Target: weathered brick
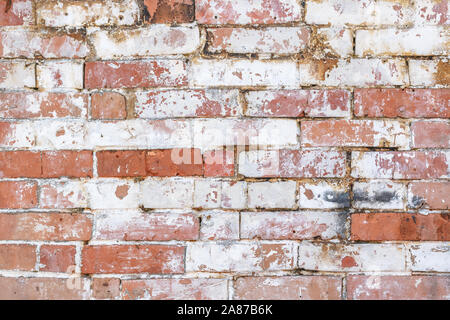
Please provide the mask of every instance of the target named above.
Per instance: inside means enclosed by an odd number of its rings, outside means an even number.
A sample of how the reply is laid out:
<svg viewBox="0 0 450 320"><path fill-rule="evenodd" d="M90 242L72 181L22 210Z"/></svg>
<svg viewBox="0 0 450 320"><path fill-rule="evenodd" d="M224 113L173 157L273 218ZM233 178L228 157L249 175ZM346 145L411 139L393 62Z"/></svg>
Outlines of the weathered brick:
<svg viewBox="0 0 450 320"><path fill-rule="evenodd" d="M447 300L450 293L450 278L447 276L410 276L374 276L352 275L347 278L347 297L351 300Z"/></svg>
<svg viewBox="0 0 450 320"><path fill-rule="evenodd" d="M278 182L256 182L248 184L248 208L286 208L288 209L296 207L296 181L280 181Z"/></svg>
<svg viewBox="0 0 450 320"><path fill-rule="evenodd" d="M37 79L38 87L45 89L64 88L83 89L83 64L78 62L56 61L47 61L37 65Z"/></svg>
<svg viewBox="0 0 450 320"><path fill-rule="evenodd" d="M90 245L83 247L82 254L82 273L87 274L98 273L112 273L125 274L142 273L165 274L175 274L184 272L184 256L185 248L180 246L158 245Z"/></svg>
<svg viewBox="0 0 450 320"><path fill-rule="evenodd" d="M302 242L299 246L299 267L306 270L325 271L368 271L390 271L394 272L405 271L406 255L406 250L404 246L396 244L346 244Z"/></svg>
<svg viewBox="0 0 450 320"><path fill-rule="evenodd" d="M169 90L136 92L136 100L135 113L137 117L146 119L159 118L194 117L217 117L238 116L242 114L242 108L239 101L239 92L236 90L206 89L208 90Z"/></svg>
<svg viewBox="0 0 450 320"><path fill-rule="evenodd" d="M159 55L165 55L188 54L193 53L200 45L200 35L197 27L172 27L164 25L153 25L149 27L134 29L99 30L90 35L90 41L91 41L97 57L103 60L130 57L143 57Z"/></svg>
<svg viewBox="0 0 450 320"><path fill-rule="evenodd" d="M239 213L235 212L207 211L203 211L201 218L200 239L203 240L238 240L240 236L239 234L240 218Z"/></svg>
<svg viewBox="0 0 450 320"><path fill-rule="evenodd" d="M92 294L94 299L109 299L107 300L118 299L120 296L120 279L114 278L92 278Z"/></svg>
<svg viewBox="0 0 450 320"><path fill-rule="evenodd" d="M326 56L343 57L349 57L353 55L353 31L349 29L338 27L334 27L330 28L317 28L317 37L320 45L318 46L321 54L325 54Z"/></svg>
<svg viewBox="0 0 450 320"><path fill-rule="evenodd" d="M80 150L82 151L48 151L42 153L42 177L47 178L72 177L76 177L80 178L85 177L93 177L93 156L92 151Z"/></svg>
<svg viewBox="0 0 450 320"><path fill-rule="evenodd" d="M146 208L159 208L163 209L190 208L193 204L193 197L194 181L190 178L169 178L165 179L147 178L142 183L142 192L143 206Z"/></svg>
<svg viewBox="0 0 450 320"><path fill-rule="evenodd" d="M71 121L55 120L53 121L40 121L33 124L34 129L36 132L36 145L41 148L45 149L62 150L71 150L90 149L90 146L86 143L87 126L86 122L77 120Z"/></svg>
<svg viewBox="0 0 450 320"><path fill-rule="evenodd" d="M354 96L354 112L356 117L387 117L392 118L396 117L409 118L450 118L450 106L448 101L450 100L450 89L355 89Z"/></svg>
<svg viewBox="0 0 450 320"><path fill-rule="evenodd" d="M25 151L7 151L5 152L0 152L0 177L9 178L15 178L26 177L37 178L41 177L42 171L41 157L41 153L37 152Z"/></svg>
<svg viewBox="0 0 450 320"><path fill-rule="evenodd" d="M353 186L353 207L357 208L378 209L404 209L404 204L406 197L406 186L400 183L396 183L389 181L382 181L372 180L368 182L355 182Z"/></svg>
<svg viewBox="0 0 450 320"><path fill-rule="evenodd" d="M417 182L411 182L408 187L408 206L411 208L418 208L441 209L445 210L450 208L450 182L445 181L439 182L432 182L421 181Z"/></svg>
<svg viewBox="0 0 450 320"><path fill-rule="evenodd" d="M51 58L85 58L89 53L89 49L85 40L81 34L73 33L67 33L55 34L44 32L25 30L6 30L0 32L0 56L6 58L17 58L21 57L32 58L36 57Z"/></svg>
<svg viewBox="0 0 450 320"><path fill-rule="evenodd" d="M345 153L339 151L295 150L282 149L269 151L260 150L245 152L241 152L239 156L239 173L245 176L252 177L343 177L345 173L346 157Z"/></svg>
<svg viewBox="0 0 450 320"><path fill-rule="evenodd" d="M24 148L28 148L34 146L36 142L36 137L34 128L30 122L0 122L0 146L3 147Z"/></svg>
<svg viewBox="0 0 450 320"><path fill-rule="evenodd" d="M209 40L207 50L213 53L218 53L223 52L241 54L250 53L255 54L262 53L285 54L294 54L305 50L309 40L310 32L309 28L303 27L274 27L276 28L255 29L233 28L220 28L208 29L208 38Z"/></svg>
<svg viewBox="0 0 450 320"><path fill-rule="evenodd" d="M24 240L47 241L85 241L90 240L92 229L92 220L88 215L84 214L45 213L24 213L10 214L2 213L0 216L0 240Z"/></svg>
<svg viewBox="0 0 450 320"><path fill-rule="evenodd" d="M245 94L248 105L246 112L246 116L263 117L348 117L350 113L350 92L343 90L274 90L272 91L251 91Z"/></svg>
<svg viewBox="0 0 450 320"><path fill-rule="evenodd" d="M450 63L448 59L439 59L435 60L409 60L409 71L410 81L411 85L416 86L448 86L450 83Z"/></svg>
<svg viewBox="0 0 450 320"><path fill-rule="evenodd" d="M347 215L338 213L326 212L243 212L241 215L241 238L246 239L281 240L292 240L321 239L325 240L332 239L341 239L345 237L346 226L345 226Z"/></svg>
<svg viewBox="0 0 450 320"><path fill-rule="evenodd" d="M235 292L234 299L241 300L341 300L341 280L339 277L323 276L297 276L267 277L241 277L236 280L235 285Z"/></svg>
<svg viewBox="0 0 450 320"><path fill-rule="evenodd" d="M87 95L80 93L29 92L0 92L0 117L5 118L27 119L30 118L86 118L88 99Z"/></svg>
<svg viewBox="0 0 450 320"><path fill-rule="evenodd" d="M138 22L140 11L138 4L135 0L128 0L120 1L108 0L104 1L96 0L87 2L81 1L57 0L59 1L39 1L36 8L37 20L39 24L51 27L66 27L99 26L122 25L133 25Z"/></svg>
<svg viewBox="0 0 450 320"><path fill-rule="evenodd" d="M0 89L19 89L28 87L32 88L36 86L35 75L35 63L27 63L23 61L0 61Z"/></svg>
<svg viewBox="0 0 450 320"><path fill-rule="evenodd" d="M350 199L349 186L344 183L339 183L324 181L313 183L300 183L299 192L299 208L306 208L321 209L330 208L345 208L350 207Z"/></svg>
<svg viewBox="0 0 450 320"><path fill-rule="evenodd" d="M302 86L311 85L334 86L334 87L343 86L365 87L368 86L384 86L405 85L409 85L407 65L404 59L396 58L387 60L375 59L362 59L356 58L348 60L331 59L315 60L301 60L299 66L299 73L300 83Z"/></svg>
<svg viewBox="0 0 450 320"><path fill-rule="evenodd" d="M101 92L92 94L91 99L91 115L93 119L114 120L125 119L127 115L126 104L126 100L124 96L119 93L113 92Z"/></svg>
<svg viewBox="0 0 450 320"><path fill-rule="evenodd" d="M32 181L0 181L0 208L11 209L25 209L32 208L36 207L37 203L37 184Z"/></svg>
<svg viewBox="0 0 450 320"><path fill-rule="evenodd" d="M42 245L39 250L40 254L40 264L39 271L56 272L70 272L71 268L75 267L75 258L76 250L75 246L61 245Z"/></svg>
<svg viewBox="0 0 450 320"><path fill-rule="evenodd" d="M197 271L204 272L248 272L286 270L295 268L296 260L296 245L293 243L259 243L235 242L228 244L223 244L207 242L194 242L188 244L186 255L186 272L193 272Z"/></svg>
<svg viewBox="0 0 450 320"><path fill-rule="evenodd" d="M414 21L416 25L448 25L449 16L448 13L448 0L421 0L419 1L415 1L415 10Z"/></svg>
<svg viewBox="0 0 450 320"><path fill-rule="evenodd" d="M0 270L34 271L37 257L36 256L36 246L32 245L18 244L2 244L0 247Z"/></svg>
<svg viewBox="0 0 450 320"><path fill-rule="evenodd" d="M235 163L234 158L234 150L227 150L217 150L207 151L203 154L204 166L203 168L205 177L217 177L234 176L235 171L234 170Z"/></svg>
<svg viewBox="0 0 450 320"><path fill-rule="evenodd" d="M385 152L352 152L352 176L362 178L409 179L422 179L445 178L449 176L450 169L449 164L449 156L448 152L442 151L387 151Z"/></svg>
<svg viewBox="0 0 450 320"><path fill-rule="evenodd" d="M40 188L39 199L40 207L48 209L83 208L87 207L88 199L83 183L75 180L63 181L56 180L48 183L43 184Z"/></svg>
<svg viewBox="0 0 450 320"><path fill-rule="evenodd" d="M228 299L228 288L226 279L191 279L186 278L182 279L158 279L136 280L126 280L122 281L122 292L124 299L129 299L136 300L138 299L153 300L224 300Z"/></svg>
<svg viewBox="0 0 450 320"><path fill-rule="evenodd" d="M33 0L2 0L0 3L0 26L8 26L31 25L33 22Z"/></svg>
<svg viewBox="0 0 450 320"><path fill-rule="evenodd" d="M431 26L401 30L396 29L370 30L357 30L355 41L356 44L355 49L356 55L361 56L431 56L447 55L449 53L448 46L448 31L441 27L435 27Z"/></svg>
<svg viewBox="0 0 450 320"><path fill-rule="evenodd" d="M450 218L448 214L432 214L426 215L402 213L370 213L368 214L352 214L351 233L352 240L359 241L438 241L449 241L450 237Z"/></svg>
<svg viewBox="0 0 450 320"><path fill-rule="evenodd" d="M0 292L0 299L5 300L71 300L90 299L90 283L89 279L85 278L61 279L63 278L46 278L41 277L37 278L19 277L20 278L6 277L0 277L0 285L2 289Z"/></svg>
<svg viewBox="0 0 450 320"><path fill-rule="evenodd" d="M332 146L343 146L382 147L395 147L404 149L409 147L409 128L406 124L399 122L379 120L324 120L320 121L301 121L301 142L303 147Z"/></svg>
<svg viewBox="0 0 450 320"><path fill-rule="evenodd" d="M450 122L424 121L416 121L411 124L412 140L412 148L450 148Z"/></svg>
<svg viewBox="0 0 450 320"><path fill-rule="evenodd" d="M144 5L145 9L144 14L144 21L148 23L186 23L194 21L195 16L195 12L194 0L144 0Z"/></svg>
<svg viewBox="0 0 450 320"><path fill-rule="evenodd" d="M85 65L85 87L90 89L97 88L123 88L152 87L164 86L173 87L183 86L187 84L186 64L182 61L176 60L144 60L142 61L116 62L101 61L87 62Z"/></svg>
<svg viewBox="0 0 450 320"><path fill-rule="evenodd" d="M246 208L247 200L247 183L244 181L230 181L214 179L195 180L194 202L194 206L198 208L206 208L210 209L215 208L238 209Z"/></svg>
<svg viewBox="0 0 450 320"><path fill-rule="evenodd" d="M414 244L410 245L409 249L411 257L411 271L449 272L450 270L450 246L447 241L442 243L424 243Z"/></svg>
<svg viewBox="0 0 450 320"><path fill-rule="evenodd" d="M199 232L199 223L198 219L194 214L158 213L141 213L137 211L126 212L118 211L116 212L96 213L95 232L93 238L97 240L105 240L144 241L191 240L197 240Z"/></svg>
<svg viewBox="0 0 450 320"><path fill-rule="evenodd" d="M251 61L242 59L222 60L217 60L195 59L192 63L189 76L191 86L210 87L233 86L254 86L287 87L299 87L299 75L297 65L295 62L287 60L264 61L258 60Z"/></svg>
<svg viewBox="0 0 450 320"><path fill-rule="evenodd" d="M296 22L301 20L302 9L299 3L294 0L253 0L249 1L241 0L196 0L196 19L198 23L203 24L270 24Z"/></svg>
<svg viewBox="0 0 450 320"><path fill-rule="evenodd" d="M89 198L89 207L92 209L136 209L140 206L141 188L139 184L129 180L120 179L93 179L85 184L86 192Z"/></svg>

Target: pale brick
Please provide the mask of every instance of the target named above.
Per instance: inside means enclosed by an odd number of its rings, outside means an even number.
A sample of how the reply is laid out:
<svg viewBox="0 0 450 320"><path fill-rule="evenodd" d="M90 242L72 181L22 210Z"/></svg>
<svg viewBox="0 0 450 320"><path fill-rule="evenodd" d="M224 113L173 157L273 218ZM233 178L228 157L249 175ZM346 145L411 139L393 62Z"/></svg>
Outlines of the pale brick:
<svg viewBox="0 0 450 320"><path fill-rule="evenodd" d="M53 61L47 61L37 65L37 77L38 87L45 89L62 88L83 89L83 65L81 62Z"/></svg>
<svg viewBox="0 0 450 320"><path fill-rule="evenodd" d="M296 181L280 181L278 182L259 182L249 183L248 188L248 204L249 208L294 208L296 205Z"/></svg>
<svg viewBox="0 0 450 320"><path fill-rule="evenodd" d="M110 31L104 30L99 30L94 32L90 35L90 39L96 52L96 56L104 60L128 57L142 57L160 55L165 55L188 54L193 52L200 46L200 37L198 27L171 27L166 25L158 24L143 28L133 29L118 29Z"/></svg>
<svg viewBox="0 0 450 320"><path fill-rule="evenodd" d="M380 181L374 180L369 182L355 182L353 186L353 206L356 208L379 209L404 209L406 197L406 185L399 183L395 183L388 181Z"/></svg>
<svg viewBox="0 0 450 320"><path fill-rule="evenodd" d="M341 208L346 208L350 206L350 201L349 188L346 184L324 181L314 183L301 183L299 189L299 207L302 208L324 209Z"/></svg>
<svg viewBox="0 0 450 320"><path fill-rule="evenodd" d="M243 181L230 181L214 179L195 180L194 203L194 207L207 208L211 208L241 209L246 207L246 199L247 183Z"/></svg>
<svg viewBox="0 0 450 320"><path fill-rule="evenodd" d="M410 82L412 86L448 86L450 83L450 62L446 59L439 59L437 60L409 60L409 70Z"/></svg>
<svg viewBox="0 0 450 320"><path fill-rule="evenodd" d="M2 61L0 64L0 89L18 89L26 87L32 88L36 86L35 75L35 63L28 63L24 61Z"/></svg>
<svg viewBox="0 0 450 320"><path fill-rule="evenodd" d="M36 142L36 133L35 128L31 122L0 122L0 147L25 148L29 148L35 146Z"/></svg>
<svg viewBox="0 0 450 320"><path fill-rule="evenodd" d="M193 206L194 180L185 178L172 178L164 179L148 178L141 183L142 193L142 203L145 208L165 208L169 209L184 208L189 208Z"/></svg>
<svg viewBox="0 0 450 320"><path fill-rule="evenodd" d="M37 137L37 147L47 149L82 149L86 147L86 123L82 121L75 121L50 120L46 121L40 121L35 123L34 125Z"/></svg>
<svg viewBox="0 0 450 320"><path fill-rule="evenodd" d="M40 190L40 208L53 208L57 209L70 208L84 208L88 206L88 198L86 191L84 187L84 183L79 181L53 181L49 183L45 183L41 185Z"/></svg>
<svg viewBox="0 0 450 320"><path fill-rule="evenodd" d="M201 216L200 239L205 241L210 240L239 240L239 226L240 224L239 213L235 212L208 211L204 211Z"/></svg>
<svg viewBox="0 0 450 320"><path fill-rule="evenodd" d="M317 33L319 40L322 45L320 48L320 53L322 54L340 57L350 57L353 53L353 33L350 29L340 28L317 28Z"/></svg>
<svg viewBox="0 0 450 320"><path fill-rule="evenodd" d="M140 191L141 189L139 184L129 180L107 179L93 179L88 181L85 185L86 190L89 195L89 207L92 209L129 209L138 208L140 204Z"/></svg>
<svg viewBox="0 0 450 320"><path fill-rule="evenodd" d="M415 5L415 9L414 20L415 25L448 25L449 23L448 4L448 0L414 0Z"/></svg>
<svg viewBox="0 0 450 320"><path fill-rule="evenodd" d="M411 257L411 270L414 271L442 272L450 272L450 244L447 242L442 242L440 243L426 243L414 244L410 245L409 249Z"/></svg>
<svg viewBox="0 0 450 320"><path fill-rule="evenodd" d="M405 271L406 259L406 249L403 245L397 244L346 244L320 243L302 242L299 246L299 268L317 271L334 271L338 272L345 271L365 271L376 272L387 271L396 272Z"/></svg>

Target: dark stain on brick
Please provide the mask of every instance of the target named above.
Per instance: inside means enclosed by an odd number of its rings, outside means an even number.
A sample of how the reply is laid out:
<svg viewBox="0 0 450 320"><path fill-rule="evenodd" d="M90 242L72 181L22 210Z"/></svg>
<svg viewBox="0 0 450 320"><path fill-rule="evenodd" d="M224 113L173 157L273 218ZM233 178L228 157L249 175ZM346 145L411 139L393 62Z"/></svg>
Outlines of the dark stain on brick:
<svg viewBox="0 0 450 320"><path fill-rule="evenodd" d="M367 192L355 191L354 194L354 199L355 201L368 202L378 202L387 203L394 200L398 198L397 194L394 192L385 191L377 192L372 196L370 196Z"/></svg>
<svg viewBox="0 0 450 320"><path fill-rule="evenodd" d="M425 202L424 198L423 198L419 196L414 195L411 200L411 207L414 208L420 208L424 206Z"/></svg>
<svg viewBox="0 0 450 320"><path fill-rule="evenodd" d="M344 207L349 207L350 205L350 197L348 192L340 192L330 191L326 191L324 194L324 200L329 201L327 202L337 203L343 206Z"/></svg>

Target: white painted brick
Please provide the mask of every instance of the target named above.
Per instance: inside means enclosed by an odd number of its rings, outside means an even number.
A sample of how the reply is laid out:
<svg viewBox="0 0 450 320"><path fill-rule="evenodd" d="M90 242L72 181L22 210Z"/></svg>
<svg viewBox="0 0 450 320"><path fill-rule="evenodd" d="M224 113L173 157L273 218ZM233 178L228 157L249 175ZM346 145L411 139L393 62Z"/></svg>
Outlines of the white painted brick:
<svg viewBox="0 0 450 320"><path fill-rule="evenodd" d="M24 122L6 123L1 123L1 128L7 130L7 132L2 132L2 135L0 139L0 147L25 148L29 148L35 146L36 142L36 133L35 128L32 122Z"/></svg>
<svg viewBox="0 0 450 320"><path fill-rule="evenodd" d="M307 24L314 24L351 25L398 25L410 23L413 8L410 3L386 0L344 0L315 0L313 1L306 1L306 14L305 19Z"/></svg>
<svg viewBox="0 0 450 320"><path fill-rule="evenodd" d="M193 125L194 125L193 132L194 132L193 141L195 147L203 149L214 149L226 145L236 145L271 146L276 148L298 144L297 137L299 131L296 120L286 119L250 119L246 120L224 119L195 119Z"/></svg>
<svg viewBox="0 0 450 320"><path fill-rule="evenodd" d="M35 77L35 64L23 61L2 61L0 64L0 71L1 75L0 80L0 89L18 89L26 87L30 87L32 88L36 86Z"/></svg>
<svg viewBox="0 0 450 320"><path fill-rule="evenodd" d="M296 181L281 181L279 182L253 182L248 184L248 204L249 208L294 208L296 205Z"/></svg>
<svg viewBox="0 0 450 320"><path fill-rule="evenodd" d="M411 271L446 272L450 272L450 242L441 242L439 243L428 243L412 244L409 249L411 256Z"/></svg>
<svg viewBox="0 0 450 320"><path fill-rule="evenodd" d="M291 87L299 87L299 75L297 65L294 61L263 61L257 60L253 61L237 59L233 60L215 60L197 59L192 61L191 70L189 74L190 82L192 86L210 87L219 86L231 86L235 87L256 86Z"/></svg>
<svg viewBox="0 0 450 320"><path fill-rule="evenodd" d="M176 27L160 24L147 27L134 29L104 30L95 31L90 35L90 39L95 50L96 56L104 60L111 59L129 57L142 57L160 55L165 55L188 54L194 52L200 46L200 34L198 28L194 26L188 27L184 26Z"/></svg>
<svg viewBox="0 0 450 320"><path fill-rule="evenodd" d="M136 119L132 120L109 122L89 122L88 127L88 144L93 147L99 147L120 148L126 146L130 148L161 149L183 147L191 147L191 127L189 122L184 120L164 120L148 121Z"/></svg>
<svg viewBox="0 0 450 320"><path fill-rule="evenodd" d="M350 29L342 28L319 28L317 31L319 37L324 44L323 49L320 47L322 53L340 57L350 57L353 53L353 34Z"/></svg>
<svg viewBox="0 0 450 320"><path fill-rule="evenodd" d="M44 149L84 149L86 146L86 122L80 121L46 120L48 121L43 121L35 122L34 124L37 136L37 147Z"/></svg>
<svg viewBox="0 0 450 320"><path fill-rule="evenodd" d="M59 88L66 88L83 89L83 63L79 62L67 61L46 61L42 63L37 65L37 77L38 87L46 89Z"/></svg>
<svg viewBox="0 0 450 320"><path fill-rule="evenodd" d="M235 212L207 211L203 211L201 216L200 239L203 240L235 240L239 239L239 213Z"/></svg>
<svg viewBox="0 0 450 320"><path fill-rule="evenodd" d="M408 85L407 67L404 59L397 59L382 60L378 59L362 59L340 60L334 65L329 66L323 74L317 71L317 63L324 63L319 61L311 61L301 62L299 67L300 71L301 85L349 86L355 86L359 87L383 85L389 86L396 85Z"/></svg>
<svg viewBox="0 0 450 320"><path fill-rule="evenodd" d="M414 23L417 27L417 25L449 25L450 21L448 11L448 0L414 0L415 7L414 14Z"/></svg>
<svg viewBox="0 0 450 320"><path fill-rule="evenodd" d="M410 82L412 86L444 86L448 85L448 66L450 63L447 59L440 59L436 60L409 60L409 72Z"/></svg>
<svg viewBox="0 0 450 320"><path fill-rule="evenodd" d="M242 107L239 101L239 90L232 90L209 89L205 90L163 90L165 91L156 90L140 92L136 92L136 98L135 113L140 118L146 118L150 119L155 118L194 117L199 116L211 117L218 116L238 116L242 114Z"/></svg>
<svg viewBox="0 0 450 320"><path fill-rule="evenodd" d="M140 205L140 184L129 180L109 179L91 179L86 184L86 188L89 195L89 204L91 209L137 209Z"/></svg>
<svg viewBox="0 0 450 320"><path fill-rule="evenodd" d="M345 208L350 206L349 190L348 186L338 183L323 181L315 183L301 183L299 189L299 207L302 208L324 209L341 208Z"/></svg>
<svg viewBox="0 0 450 320"><path fill-rule="evenodd" d="M308 270L333 271L338 272L347 271L355 272L359 271L376 272L387 271L396 272L405 271L406 259L406 248L400 244L348 244L320 243L302 242L299 246L299 268Z"/></svg>
<svg viewBox="0 0 450 320"><path fill-rule="evenodd" d="M217 179L200 179L195 181L194 202L194 207L211 208L241 209L246 207L246 197L247 183L243 181L225 181Z"/></svg>
<svg viewBox="0 0 450 320"><path fill-rule="evenodd" d="M82 181L70 180L68 181L52 181L48 183L42 183L40 190L40 207L49 209L54 208L58 209L69 208L84 208L88 207L88 198L84 184Z"/></svg>
<svg viewBox="0 0 450 320"><path fill-rule="evenodd" d="M114 0L99 1L99 0L84 2L79 1L75 2L66 0L60 1L42 1L37 6L37 19L40 24L51 27L79 27L89 25L134 25L138 20L140 13L140 8L135 0L114 1Z"/></svg>
<svg viewBox="0 0 450 320"><path fill-rule="evenodd" d="M167 179L149 178L145 179L141 184L142 194L142 203L145 208L159 208L163 209L190 208L193 206L194 179L189 178L181 178L178 177L174 178L165 178Z"/></svg>
<svg viewBox="0 0 450 320"><path fill-rule="evenodd" d="M241 54L250 53L296 54L306 49L309 39L310 32L308 28L302 27L274 27L270 28L257 29L237 28L208 29L210 40L208 50L213 53L224 52Z"/></svg>
<svg viewBox="0 0 450 320"><path fill-rule="evenodd" d="M369 182L355 182L353 186L353 206L356 208L379 209L404 209L404 204L406 197L406 187L404 184L387 181L376 181L373 180Z"/></svg>
<svg viewBox="0 0 450 320"><path fill-rule="evenodd" d="M393 29L371 30L356 30L356 45L355 50L357 56L403 56L407 55L418 56L449 55L449 31L442 27L429 26L404 30Z"/></svg>
<svg viewBox="0 0 450 320"><path fill-rule="evenodd" d="M209 272L207 271L218 272L238 272L261 271L266 270L271 271L291 269L294 267L297 255L296 254L297 244L289 242L279 243L262 243L236 242L223 244L211 242L193 242L188 243L186 255L186 272L200 271Z"/></svg>

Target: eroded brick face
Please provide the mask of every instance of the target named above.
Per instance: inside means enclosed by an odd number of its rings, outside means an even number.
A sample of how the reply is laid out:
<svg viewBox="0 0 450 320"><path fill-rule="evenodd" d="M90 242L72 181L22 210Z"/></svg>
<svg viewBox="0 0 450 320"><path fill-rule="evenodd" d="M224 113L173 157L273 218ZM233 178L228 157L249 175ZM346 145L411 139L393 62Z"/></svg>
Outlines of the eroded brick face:
<svg viewBox="0 0 450 320"><path fill-rule="evenodd" d="M0 0L0 299L198 299L287 299L291 300L394 299L450 299L450 81L448 0L389 1L377 0Z"/></svg>

